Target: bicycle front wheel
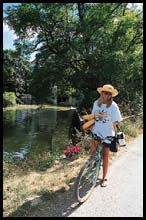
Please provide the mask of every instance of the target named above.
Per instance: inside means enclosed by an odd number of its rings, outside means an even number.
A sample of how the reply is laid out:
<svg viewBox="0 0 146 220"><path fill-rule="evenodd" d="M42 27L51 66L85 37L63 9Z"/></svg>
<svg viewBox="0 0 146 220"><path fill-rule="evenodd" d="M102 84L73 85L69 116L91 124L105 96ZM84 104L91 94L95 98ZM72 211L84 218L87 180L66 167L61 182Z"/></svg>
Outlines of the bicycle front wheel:
<svg viewBox="0 0 146 220"><path fill-rule="evenodd" d="M100 164L99 159L97 162L97 157L93 156L87 160L81 169L79 174L76 180L75 187L75 195L76 199L79 203L83 203L84 202L88 199L92 192L96 184L96 181L99 174L99 168Z"/></svg>

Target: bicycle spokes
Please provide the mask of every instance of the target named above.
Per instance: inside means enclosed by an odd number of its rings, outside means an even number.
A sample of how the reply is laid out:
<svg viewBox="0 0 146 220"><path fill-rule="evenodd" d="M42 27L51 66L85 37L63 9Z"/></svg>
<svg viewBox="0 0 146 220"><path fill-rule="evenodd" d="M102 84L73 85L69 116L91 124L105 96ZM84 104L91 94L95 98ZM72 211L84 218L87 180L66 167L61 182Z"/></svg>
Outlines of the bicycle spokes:
<svg viewBox="0 0 146 220"><path fill-rule="evenodd" d="M76 197L79 202L83 202L88 198L92 191L96 183L97 175L98 177L99 167L99 161L96 161L92 159L94 158L90 158L90 159L82 168L77 179L76 188L76 192L75 190Z"/></svg>

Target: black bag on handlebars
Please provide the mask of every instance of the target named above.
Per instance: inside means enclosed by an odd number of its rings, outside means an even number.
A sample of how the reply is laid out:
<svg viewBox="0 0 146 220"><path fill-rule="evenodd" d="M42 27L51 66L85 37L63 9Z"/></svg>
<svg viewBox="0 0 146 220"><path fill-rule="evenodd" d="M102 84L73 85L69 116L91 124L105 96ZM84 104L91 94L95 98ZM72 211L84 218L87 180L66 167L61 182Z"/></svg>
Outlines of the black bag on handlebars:
<svg viewBox="0 0 146 220"><path fill-rule="evenodd" d="M118 144L116 136L115 138L114 136L112 142L111 140L110 151L113 152L118 152Z"/></svg>

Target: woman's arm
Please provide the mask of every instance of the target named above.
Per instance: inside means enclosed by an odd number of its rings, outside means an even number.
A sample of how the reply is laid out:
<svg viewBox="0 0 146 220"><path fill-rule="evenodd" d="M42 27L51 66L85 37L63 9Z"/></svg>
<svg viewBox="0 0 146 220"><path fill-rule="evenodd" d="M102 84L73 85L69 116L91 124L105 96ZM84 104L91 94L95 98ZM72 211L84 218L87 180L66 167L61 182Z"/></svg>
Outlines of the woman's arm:
<svg viewBox="0 0 146 220"><path fill-rule="evenodd" d="M120 123L118 121L114 121L116 122L113 122L113 126L115 131L116 134L117 132L117 127Z"/></svg>

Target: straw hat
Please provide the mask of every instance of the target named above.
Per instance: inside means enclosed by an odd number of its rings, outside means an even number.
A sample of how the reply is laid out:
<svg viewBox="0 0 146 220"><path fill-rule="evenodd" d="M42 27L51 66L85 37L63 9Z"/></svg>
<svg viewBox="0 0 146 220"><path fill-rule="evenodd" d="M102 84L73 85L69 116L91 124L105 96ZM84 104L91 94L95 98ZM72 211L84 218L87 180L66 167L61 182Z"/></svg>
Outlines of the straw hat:
<svg viewBox="0 0 146 220"><path fill-rule="evenodd" d="M97 90L101 95L101 92L106 91L104 92L109 92L113 95L111 96L114 97L118 95L118 91L115 89L114 88L112 85L108 84L107 84L102 87L97 88Z"/></svg>

